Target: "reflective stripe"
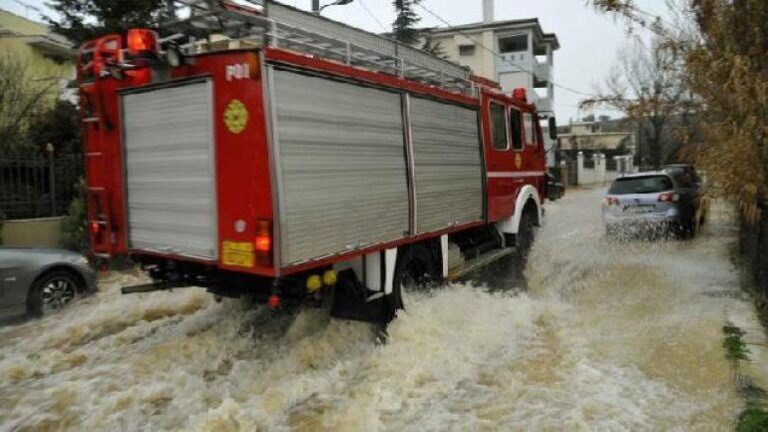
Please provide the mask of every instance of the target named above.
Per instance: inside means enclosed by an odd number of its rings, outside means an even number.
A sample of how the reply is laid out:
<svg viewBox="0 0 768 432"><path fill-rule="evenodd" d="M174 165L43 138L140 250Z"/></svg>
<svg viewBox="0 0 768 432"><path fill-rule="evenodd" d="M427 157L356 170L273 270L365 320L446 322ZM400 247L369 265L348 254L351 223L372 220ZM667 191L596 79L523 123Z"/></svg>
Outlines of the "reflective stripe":
<svg viewBox="0 0 768 432"><path fill-rule="evenodd" d="M526 172L488 172L487 176L490 178L510 178L527 177L542 176L546 173L543 171L528 171Z"/></svg>

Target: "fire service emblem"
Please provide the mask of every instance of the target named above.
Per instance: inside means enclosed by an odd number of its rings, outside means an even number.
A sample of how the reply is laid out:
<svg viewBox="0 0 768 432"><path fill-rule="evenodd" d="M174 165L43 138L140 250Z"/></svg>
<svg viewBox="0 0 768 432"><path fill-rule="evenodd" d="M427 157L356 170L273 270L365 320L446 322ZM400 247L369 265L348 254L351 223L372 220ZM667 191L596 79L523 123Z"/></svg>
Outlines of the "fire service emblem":
<svg viewBox="0 0 768 432"><path fill-rule="evenodd" d="M515 166L518 170L521 169L522 165L522 157L520 153L517 153L515 157Z"/></svg>
<svg viewBox="0 0 768 432"><path fill-rule="evenodd" d="M224 121L229 131L235 134L240 134L246 128L249 118L249 114L245 105L241 101L234 99L229 102L224 113Z"/></svg>

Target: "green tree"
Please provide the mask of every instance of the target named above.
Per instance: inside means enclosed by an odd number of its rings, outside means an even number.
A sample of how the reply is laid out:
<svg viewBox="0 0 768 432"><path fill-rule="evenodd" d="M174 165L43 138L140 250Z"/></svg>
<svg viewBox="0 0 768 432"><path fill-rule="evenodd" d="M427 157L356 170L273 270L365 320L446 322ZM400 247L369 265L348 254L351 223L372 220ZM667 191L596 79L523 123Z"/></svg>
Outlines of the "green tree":
<svg viewBox="0 0 768 432"><path fill-rule="evenodd" d="M417 45L420 41L421 31L415 27L422 20L415 11L415 7L423 0L393 0L393 5L396 12L396 18L393 24L393 35L396 40L402 43L413 46Z"/></svg>
<svg viewBox="0 0 768 432"><path fill-rule="evenodd" d="M43 76L27 61L15 56L10 52L1 52L0 57L0 154L25 153L32 150L28 137L31 121L38 114L43 111L50 100L49 96L56 87L56 81Z"/></svg>
<svg viewBox="0 0 768 432"><path fill-rule="evenodd" d="M56 155L81 155L83 151L83 145L81 137L81 124L80 115L77 106L68 101L58 100L53 106L43 111L32 119L28 134L29 141L40 153L45 151L47 144L53 144Z"/></svg>
<svg viewBox="0 0 768 432"><path fill-rule="evenodd" d="M649 28L664 40L664 44L680 52L684 60L684 73L697 101L696 113L701 125L700 137L694 137L687 144L688 152L727 197L744 206L754 207L755 200L768 200L768 125L765 120L768 116L768 2L764 0L677 0L672 15L675 22L656 20L649 21L648 14L640 9L634 0L590 0L598 9L621 16L630 22Z"/></svg>
<svg viewBox="0 0 768 432"><path fill-rule="evenodd" d="M130 28L157 28L159 24L167 14L167 2L163 0L51 0L49 5L59 18L46 17L54 32L63 35L75 44L79 45L86 41L111 33L120 33Z"/></svg>

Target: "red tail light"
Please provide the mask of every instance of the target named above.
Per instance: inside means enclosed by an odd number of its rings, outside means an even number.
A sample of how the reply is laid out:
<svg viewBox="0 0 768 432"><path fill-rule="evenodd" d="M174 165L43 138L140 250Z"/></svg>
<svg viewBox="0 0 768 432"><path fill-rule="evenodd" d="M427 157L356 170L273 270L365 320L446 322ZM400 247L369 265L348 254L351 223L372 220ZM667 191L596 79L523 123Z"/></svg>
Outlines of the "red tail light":
<svg viewBox="0 0 768 432"><path fill-rule="evenodd" d="M273 261L272 258L273 247L272 230L272 222L268 220L260 220L262 219L256 221L256 234L254 239L254 243L257 263L261 266L271 266Z"/></svg>
<svg viewBox="0 0 768 432"><path fill-rule="evenodd" d="M659 195L658 200L660 202L678 202L680 199L680 195L675 193L663 193Z"/></svg>
<svg viewBox="0 0 768 432"><path fill-rule="evenodd" d="M616 197L605 197L603 200L603 205L607 206L618 205L619 205L619 199Z"/></svg>
<svg viewBox="0 0 768 432"><path fill-rule="evenodd" d="M157 35L154 31L146 29L130 29L127 34L127 45L129 53L134 56L150 54L157 55L158 51L158 40Z"/></svg>
<svg viewBox="0 0 768 432"><path fill-rule="evenodd" d="M100 233L101 227L100 223L97 221L91 221L90 226L91 231L94 235L98 235Z"/></svg>

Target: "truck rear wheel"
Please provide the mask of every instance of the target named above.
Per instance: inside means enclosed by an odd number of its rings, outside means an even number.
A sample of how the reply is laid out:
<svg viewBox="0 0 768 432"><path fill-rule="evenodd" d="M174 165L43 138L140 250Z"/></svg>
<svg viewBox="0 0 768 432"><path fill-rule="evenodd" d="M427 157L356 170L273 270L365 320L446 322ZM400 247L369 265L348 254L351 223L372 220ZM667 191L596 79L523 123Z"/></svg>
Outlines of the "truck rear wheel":
<svg viewBox="0 0 768 432"><path fill-rule="evenodd" d="M395 317L397 310L403 310L407 308L409 294L424 292L428 287L430 283L437 279L436 274L436 266L434 258L428 247L423 244L416 244L401 250L398 257L393 280L393 289L392 320Z"/></svg>

